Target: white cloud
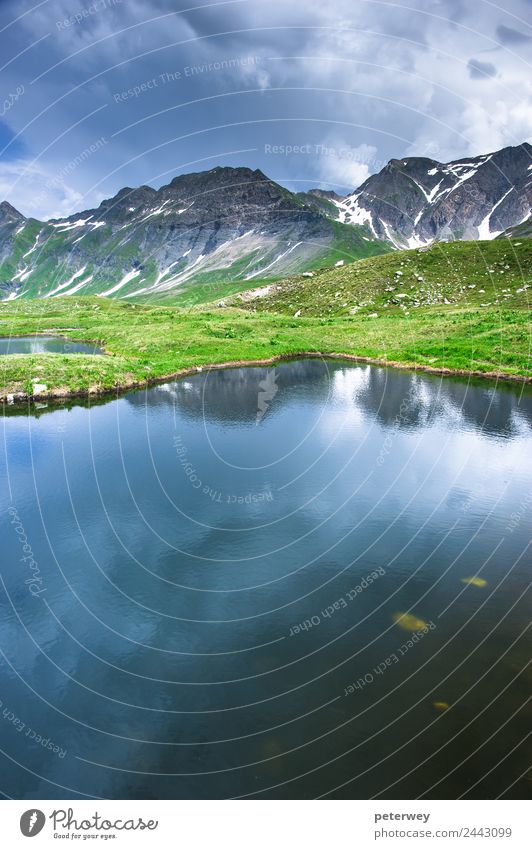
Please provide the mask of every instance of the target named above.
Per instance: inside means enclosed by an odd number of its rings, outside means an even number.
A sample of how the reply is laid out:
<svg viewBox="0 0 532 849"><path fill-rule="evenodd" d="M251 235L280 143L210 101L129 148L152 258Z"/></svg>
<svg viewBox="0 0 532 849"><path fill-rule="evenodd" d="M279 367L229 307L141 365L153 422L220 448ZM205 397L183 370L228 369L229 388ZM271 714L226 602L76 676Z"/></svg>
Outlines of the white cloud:
<svg viewBox="0 0 532 849"><path fill-rule="evenodd" d="M8 162L0 162L0 200L7 200L26 217L33 217L42 219L68 216L83 207L84 196L68 186L51 172L40 166L24 160L15 160Z"/></svg>
<svg viewBox="0 0 532 849"><path fill-rule="evenodd" d="M480 151L492 151L508 145L515 145L532 138L532 103L521 101L512 106L500 100L491 103L489 109L479 103L472 103L463 113L461 122L464 135L468 140L469 146L469 153L474 154Z"/></svg>
<svg viewBox="0 0 532 849"><path fill-rule="evenodd" d="M314 153L313 162L317 178L321 183L321 188L332 188L341 194L349 192L363 183L371 173L379 170L385 163L376 160L377 148L366 144L362 144L356 147L351 147L344 139L332 138L321 144L314 146Z"/></svg>
<svg viewBox="0 0 532 849"><path fill-rule="evenodd" d="M274 178L297 185L314 182L349 191L393 157L421 155L448 160L523 141L532 134L532 90L525 60L529 41L514 38L509 48L502 46L496 32L520 31L524 0L508 0L505 10L484 2L478 7L463 0L409 0L402 3L307 0L252 0L218 5L208 3L177 13L171 0L123 0L79 24L57 32L55 21L72 13L69 0L50 0L9 31L21 47L52 29L54 35L7 69L6 88L60 64L27 90L8 117L13 131L19 131L28 156L42 157L44 173L32 167L9 192L13 163L0 172L1 185L15 207L40 215L70 211L80 197L78 209L94 205L94 187L113 193L121 186L156 181L161 173L173 174L185 163L224 155L224 151L246 149L250 155L227 162L259 167ZM113 95L167 71L181 71L186 66L245 56L260 56L258 64L238 65L229 72L196 74L117 105ZM74 188L57 186L40 202L48 171L57 171L102 134L110 140L104 151L65 177ZM321 143L340 152L277 160L264 156L265 141L284 145ZM241 88L262 90L240 96L223 97ZM172 13L157 21L148 20L167 12ZM171 46L189 38L191 43Z"/></svg>

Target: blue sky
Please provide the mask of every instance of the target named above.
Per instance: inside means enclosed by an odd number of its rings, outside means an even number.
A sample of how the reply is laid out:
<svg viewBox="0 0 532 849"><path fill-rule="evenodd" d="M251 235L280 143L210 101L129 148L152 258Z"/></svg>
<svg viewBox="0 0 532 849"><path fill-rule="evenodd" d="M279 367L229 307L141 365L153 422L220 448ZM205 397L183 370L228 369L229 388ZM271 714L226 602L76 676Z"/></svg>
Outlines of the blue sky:
<svg viewBox="0 0 532 849"><path fill-rule="evenodd" d="M531 0L505 0L504 9L486 0L334 0L231 0L199 3L162 0L0 0L0 61L3 102L0 106L0 194L25 214L44 218L66 214L95 205L125 185L161 185L180 172L205 170L221 164L257 167L291 189L332 188L345 195L394 156L425 155L445 161L515 144L532 138Z"/></svg>

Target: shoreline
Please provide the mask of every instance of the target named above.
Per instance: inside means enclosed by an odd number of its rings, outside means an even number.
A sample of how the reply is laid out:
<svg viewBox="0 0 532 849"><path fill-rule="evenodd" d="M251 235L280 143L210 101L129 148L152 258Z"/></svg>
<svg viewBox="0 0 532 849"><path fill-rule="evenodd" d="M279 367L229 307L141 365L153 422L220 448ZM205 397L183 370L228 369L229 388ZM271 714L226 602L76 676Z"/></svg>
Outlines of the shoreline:
<svg viewBox="0 0 532 849"><path fill-rule="evenodd" d="M95 391L87 390L72 391L54 390L33 395L22 392L8 392L0 395L0 403L12 406L20 403L59 400L74 398L98 398L113 394L118 396L134 390L146 388L200 373L204 371L212 371L235 368L270 366L276 363L300 359L328 359L365 364L406 371L419 372L447 377L478 378L499 382L521 383L525 385L532 384L532 376L508 374L494 371L484 372L475 370L455 369L395 361L344 353L328 353L313 351L302 351L293 353L276 355L268 358L244 360L236 360L189 367L163 375L102 388ZM100 342L103 352L108 353Z"/></svg>

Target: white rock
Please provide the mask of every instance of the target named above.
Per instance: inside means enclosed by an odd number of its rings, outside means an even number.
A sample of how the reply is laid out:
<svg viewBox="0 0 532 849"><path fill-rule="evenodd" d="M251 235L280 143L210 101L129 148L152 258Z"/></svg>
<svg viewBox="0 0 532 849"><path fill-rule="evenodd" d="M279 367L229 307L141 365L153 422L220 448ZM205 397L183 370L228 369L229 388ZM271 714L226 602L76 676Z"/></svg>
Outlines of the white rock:
<svg viewBox="0 0 532 849"><path fill-rule="evenodd" d="M35 396L44 393L47 389L47 385L43 383L33 383L33 393L31 393Z"/></svg>

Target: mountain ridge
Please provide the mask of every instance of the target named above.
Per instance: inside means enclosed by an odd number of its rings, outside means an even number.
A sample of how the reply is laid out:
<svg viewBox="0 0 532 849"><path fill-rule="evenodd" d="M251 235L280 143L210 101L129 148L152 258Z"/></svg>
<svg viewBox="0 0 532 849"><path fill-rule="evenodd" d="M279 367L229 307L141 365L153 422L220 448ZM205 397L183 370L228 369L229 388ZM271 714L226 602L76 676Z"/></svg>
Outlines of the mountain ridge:
<svg viewBox="0 0 532 849"><path fill-rule="evenodd" d="M275 279L384 253L394 248L427 246L437 240L495 238L528 220L532 203L532 146L527 144L445 164L423 157L393 159L377 174L371 176L356 191L343 198L331 191L318 189L294 193L269 178L258 168L219 166L209 170L178 175L157 190L150 186L124 187L92 209L44 222L25 217L7 201L0 203L0 297L11 300L20 297L56 297L78 293L113 297L172 297L197 286L223 285L235 291L256 279Z"/></svg>
<svg viewBox="0 0 532 849"><path fill-rule="evenodd" d="M532 145L526 143L474 157L466 157L446 163L425 157L408 157L390 160L381 171L369 177L360 187L340 201L333 201L339 212L337 217L344 223L367 224L376 238L388 239L396 248L413 248L427 245L436 240L462 240L495 238L510 227L518 226L530 217L532 202Z"/></svg>
<svg viewBox="0 0 532 849"><path fill-rule="evenodd" d="M169 183L157 189L147 186L125 187L93 209L44 223L31 219L16 220L5 211L6 224L0 244L4 260L0 265L0 285L7 297L53 297L80 293L124 297L163 295L198 283L243 281L260 276L271 277L385 252L391 248L373 237L366 227L353 228L335 221L315 204L307 203L257 170L219 166L208 171L175 176Z"/></svg>

